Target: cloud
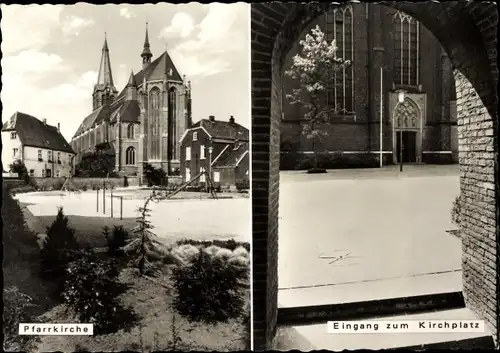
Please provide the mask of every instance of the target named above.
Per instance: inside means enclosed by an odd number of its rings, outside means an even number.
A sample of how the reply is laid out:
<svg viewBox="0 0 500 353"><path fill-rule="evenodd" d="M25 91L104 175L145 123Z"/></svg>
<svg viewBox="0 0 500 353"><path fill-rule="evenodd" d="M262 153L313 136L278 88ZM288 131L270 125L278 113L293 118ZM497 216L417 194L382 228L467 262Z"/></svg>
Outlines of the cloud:
<svg viewBox="0 0 500 353"><path fill-rule="evenodd" d="M128 7L124 7L120 9L120 16L125 17L123 18L129 19L133 17L135 17L135 13L131 12L129 8Z"/></svg>
<svg viewBox="0 0 500 353"><path fill-rule="evenodd" d="M82 30L91 26L95 23L92 19L87 19L72 15L67 17L62 24L61 29L64 35L68 37L71 36L76 36L80 34Z"/></svg>
<svg viewBox="0 0 500 353"><path fill-rule="evenodd" d="M27 48L35 50L41 49L47 44L51 42L51 34L60 27L60 15L64 7L61 5L46 5L1 5L2 15L1 28L2 26L2 43L1 47L4 55L12 54Z"/></svg>
<svg viewBox="0 0 500 353"><path fill-rule="evenodd" d="M7 56L2 59L2 65L3 71L10 74L37 75L42 75L59 71L64 71L68 69L62 58L58 55L41 52L34 50L27 50L21 52L16 55Z"/></svg>
<svg viewBox="0 0 500 353"><path fill-rule="evenodd" d="M248 4L239 3L230 5L218 3L213 3L208 5L209 9L208 12L201 22L196 26L197 34L195 38L191 40L185 41L174 47L171 53L174 61L179 64L179 69L187 75L192 76L206 77L219 73L232 70L233 68L232 62L235 54L239 52L247 52L248 48Z"/></svg>
<svg viewBox="0 0 500 353"><path fill-rule="evenodd" d="M164 28L160 32L159 38L163 39L175 37L187 38L192 32L195 28L193 18L189 15L183 12L177 12L173 17L169 26Z"/></svg>

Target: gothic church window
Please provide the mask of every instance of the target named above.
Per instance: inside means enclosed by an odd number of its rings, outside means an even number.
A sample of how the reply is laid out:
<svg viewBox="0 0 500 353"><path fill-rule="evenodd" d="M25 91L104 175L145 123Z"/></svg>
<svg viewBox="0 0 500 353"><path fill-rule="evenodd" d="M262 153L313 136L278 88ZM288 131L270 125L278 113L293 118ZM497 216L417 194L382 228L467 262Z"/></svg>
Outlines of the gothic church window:
<svg viewBox="0 0 500 353"><path fill-rule="evenodd" d="M326 39L330 44L332 40L335 40L337 48L336 56L346 61L349 60L351 65L335 73L327 94L327 104L335 109L340 114L352 113L354 109L354 44L353 35L354 29L353 14L353 10L351 6L347 6L342 8L338 8L326 14L326 31L325 35Z"/></svg>
<svg viewBox="0 0 500 353"><path fill-rule="evenodd" d="M132 123L128 125L127 130L127 138L130 139L134 139L134 123L133 125Z"/></svg>
<svg viewBox="0 0 500 353"><path fill-rule="evenodd" d="M135 165L135 151L134 147L128 147L126 150L126 165Z"/></svg>
<svg viewBox="0 0 500 353"><path fill-rule="evenodd" d="M410 16L404 13L398 11L394 15L394 83L404 85L415 86L419 85L419 49L420 35L419 22Z"/></svg>
<svg viewBox="0 0 500 353"><path fill-rule="evenodd" d="M150 116L151 120L149 122L150 149L150 158L156 160L160 159L160 138L161 134L160 129L160 90L157 88L153 88L150 92Z"/></svg>
<svg viewBox="0 0 500 353"><path fill-rule="evenodd" d="M177 91L173 86L168 93L168 139L169 159L177 159L176 146L177 136L176 132L177 112Z"/></svg>

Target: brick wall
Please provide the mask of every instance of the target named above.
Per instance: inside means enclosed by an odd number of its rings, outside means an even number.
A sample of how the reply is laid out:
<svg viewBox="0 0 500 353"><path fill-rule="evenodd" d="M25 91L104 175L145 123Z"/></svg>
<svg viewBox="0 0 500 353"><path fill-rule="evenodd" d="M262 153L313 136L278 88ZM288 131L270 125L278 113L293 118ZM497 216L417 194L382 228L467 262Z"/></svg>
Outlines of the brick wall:
<svg viewBox="0 0 500 353"><path fill-rule="evenodd" d="M500 242L498 231L499 218L498 199L498 148L497 98L496 91L498 80L496 43L498 13L495 4L480 2L451 1L418 3L410 2L396 2L388 4L410 14L427 27L442 44L456 70L463 73L464 78L456 73L458 107L460 123L459 139L461 171L461 187L464 203L462 234L464 238L464 288L468 305L488 322L497 339L500 304L498 297L500 259L498 249ZM278 163L279 153L279 128L281 117L281 70L286 55L293 46L302 31L309 23L334 5L323 3L256 3L251 5L252 77L252 195L253 203L253 308L254 350L270 349L276 329L277 299L278 211L279 177Z"/></svg>
<svg viewBox="0 0 500 353"><path fill-rule="evenodd" d="M495 183L494 176L495 154L493 122L472 84L460 72L456 72L458 116L458 126L461 202L462 206L460 214L461 234L463 249L463 257L462 261L464 294L468 306L481 315L493 330L497 329L496 306L498 302L497 283L497 268L496 216Z"/></svg>

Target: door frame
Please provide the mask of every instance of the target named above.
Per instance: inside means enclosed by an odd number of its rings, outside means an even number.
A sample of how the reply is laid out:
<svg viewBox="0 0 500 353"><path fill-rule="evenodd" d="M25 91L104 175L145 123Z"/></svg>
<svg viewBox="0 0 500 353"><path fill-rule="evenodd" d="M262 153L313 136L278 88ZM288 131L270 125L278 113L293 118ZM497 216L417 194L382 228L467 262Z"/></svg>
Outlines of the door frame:
<svg viewBox="0 0 500 353"><path fill-rule="evenodd" d="M416 163L422 163L423 128L425 125L425 121L426 93L405 93L405 101L408 100L417 107L417 128L397 128L395 122L396 115L395 117L396 110L399 105L397 92L389 92L389 103L391 115L390 123L391 121L392 139L392 150L393 164L399 164L399 158L397 148L397 131L411 131L416 132L416 144L415 149L416 153Z"/></svg>

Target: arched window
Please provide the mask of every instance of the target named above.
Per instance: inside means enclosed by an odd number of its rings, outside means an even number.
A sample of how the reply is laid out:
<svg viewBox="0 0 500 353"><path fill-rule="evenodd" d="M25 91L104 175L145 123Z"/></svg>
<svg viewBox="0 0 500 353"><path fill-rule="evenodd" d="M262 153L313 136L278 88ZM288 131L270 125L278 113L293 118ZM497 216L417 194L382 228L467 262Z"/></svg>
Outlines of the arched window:
<svg viewBox="0 0 500 353"><path fill-rule="evenodd" d="M341 58L345 61L351 61L351 65L336 73L333 78L330 88L327 94L327 103L335 108L338 113L352 113L354 110L354 42L353 37L354 31L353 10L351 6L347 6L343 8L338 8L326 14L326 39L329 43L334 39L337 47L337 57Z"/></svg>
<svg viewBox="0 0 500 353"><path fill-rule="evenodd" d="M420 35L419 22L407 14L397 11L394 15L394 83L397 84L415 86L419 85L419 49Z"/></svg>
<svg viewBox="0 0 500 353"><path fill-rule="evenodd" d="M98 131L97 129L96 136L96 145L101 143L102 142L104 141L101 141L101 133L100 128Z"/></svg>
<svg viewBox="0 0 500 353"><path fill-rule="evenodd" d="M128 147L126 150L126 165L135 165L135 151L134 147Z"/></svg>
<svg viewBox="0 0 500 353"><path fill-rule="evenodd" d="M176 145L177 137L176 125L177 119L177 90L173 87L169 89L168 112L168 151L169 159L176 159L177 157Z"/></svg>
<svg viewBox="0 0 500 353"><path fill-rule="evenodd" d="M127 138L130 139L134 139L134 124L132 123L130 123L127 128Z"/></svg>
<svg viewBox="0 0 500 353"><path fill-rule="evenodd" d="M150 158L156 160L160 159L160 140L161 136L160 127L160 90L157 88L153 88L150 92L150 109L149 114L150 118L149 125L150 149Z"/></svg>

